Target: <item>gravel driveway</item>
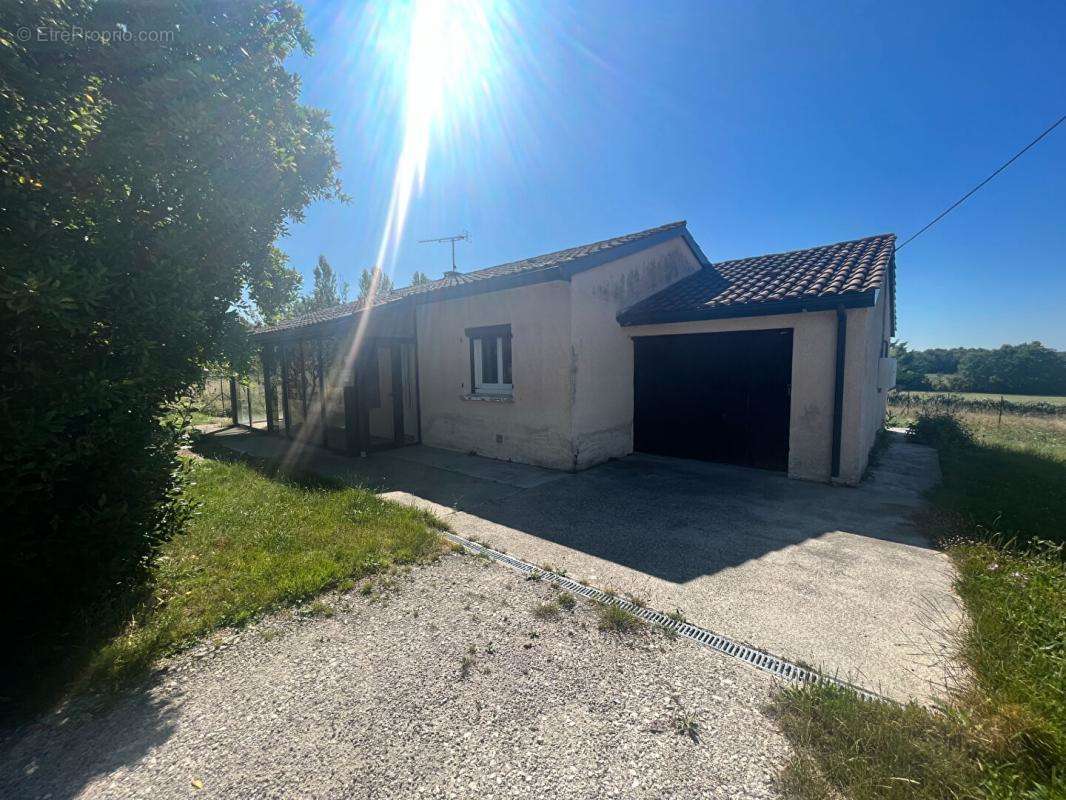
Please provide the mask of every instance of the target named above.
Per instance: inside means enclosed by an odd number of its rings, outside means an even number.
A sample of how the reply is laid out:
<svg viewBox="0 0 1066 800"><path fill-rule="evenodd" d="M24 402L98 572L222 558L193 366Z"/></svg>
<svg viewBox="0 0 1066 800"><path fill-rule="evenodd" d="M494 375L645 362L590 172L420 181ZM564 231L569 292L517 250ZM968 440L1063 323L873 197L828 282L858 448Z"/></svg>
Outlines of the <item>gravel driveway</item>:
<svg viewBox="0 0 1066 800"><path fill-rule="evenodd" d="M593 610L583 602L554 620L537 620L531 610L554 590L480 559L450 553L439 562L392 577L392 588L376 584L373 596L354 591L323 598L334 615L282 612L235 633L229 632L173 661L150 686L128 694L103 712L58 715L4 737L0 774L0 795L23 798L285 798L517 797L553 796L569 798L774 797L773 778L791 750L762 710L772 687L771 678L688 642L649 632L623 638L598 631ZM679 719L695 723L695 739L676 730Z"/></svg>

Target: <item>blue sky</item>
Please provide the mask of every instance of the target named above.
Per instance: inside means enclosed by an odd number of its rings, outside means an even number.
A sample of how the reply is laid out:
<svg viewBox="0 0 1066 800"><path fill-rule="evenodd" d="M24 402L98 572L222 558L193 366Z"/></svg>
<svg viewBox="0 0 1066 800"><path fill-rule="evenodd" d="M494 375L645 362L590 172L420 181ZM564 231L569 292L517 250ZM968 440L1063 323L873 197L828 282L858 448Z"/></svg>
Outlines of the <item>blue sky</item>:
<svg viewBox="0 0 1066 800"><path fill-rule="evenodd" d="M585 2L569 4L512 0L497 60L468 103L448 104L451 115L429 148L424 189L414 196L392 269L396 285L405 285L416 268L438 278L450 259L446 246L417 244L416 240L469 230L472 240L457 247L460 270L474 269L683 219L712 261L806 247L890 231L906 239L1066 111L1066 4L784 3ZM1035 339L1066 350L1066 128L1065 124L898 256L900 335L914 346L990 346ZM331 112L344 187L353 202L316 204L279 244L307 277L321 252L351 284L377 257L403 134L403 85L392 70L405 64L403 48L387 31L371 30L375 7L334 3L307 3L307 20L317 46L313 58L293 57L290 66L302 76L304 101Z"/></svg>

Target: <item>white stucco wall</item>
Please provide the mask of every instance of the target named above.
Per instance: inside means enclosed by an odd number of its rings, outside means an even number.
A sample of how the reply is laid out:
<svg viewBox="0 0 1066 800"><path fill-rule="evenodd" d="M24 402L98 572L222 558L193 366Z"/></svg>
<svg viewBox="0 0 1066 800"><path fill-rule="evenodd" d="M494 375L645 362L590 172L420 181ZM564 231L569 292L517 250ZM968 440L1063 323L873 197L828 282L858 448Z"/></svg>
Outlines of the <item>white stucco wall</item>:
<svg viewBox="0 0 1066 800"><path fill-rule="evenodd" d="M418 366L423 443L431 446L561 469L571 468L570 429L571 384L570 379L570 283L556 281L422 305L417 308ZM464 400L471 392L469 343L464 329L510 323L512 330L513 401Z"/></svg>
<svg viewBox="0 0 1066 800"><path fill-rule="evenodd" d="M618 324L616 317L619 312L700 268L699 261L683 239L675 238L640 252L574 275L571 282L571 347L568 360L574 401L571 424L572 468L582 469L613 457L620 457L632 452L633 432L633 347L629 332Z"/></svg>
<svg viewBox="0 0 1066 800"><path fill-rule="evenodd" d="M423 442L428 445L561 469L580 469L633 452L633 337L640 336L792 328L793 347L788 474L798 479L830 480L836 333L836 316L834 311L627 327L617 324L617 313L701 267L696 257L680 237L562 280L419 306L417 310L418 368ZM876 308L848 309L840 481L858 483L884 415L885 393L877 391L877 363L886 326L888 292L880 292ZM465 399L470 393L469 343L465 328L511 324L514 398L505 402Z"/></svg>

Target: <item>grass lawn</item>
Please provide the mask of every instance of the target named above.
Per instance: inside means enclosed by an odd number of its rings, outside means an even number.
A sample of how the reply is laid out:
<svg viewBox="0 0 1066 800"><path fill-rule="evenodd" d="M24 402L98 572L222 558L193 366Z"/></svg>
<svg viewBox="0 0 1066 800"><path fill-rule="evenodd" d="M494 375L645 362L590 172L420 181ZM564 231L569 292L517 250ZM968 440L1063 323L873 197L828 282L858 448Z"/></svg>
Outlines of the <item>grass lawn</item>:
<svg viewBox="0 0 1066 800"><path fill-rule="evenodd" d="M962 414L959 418L974 438L972 446L946 446L939 448L944 481L931 498L938 506L962 516L970 527L978 527L1024 541L1034 537L1060 542L1066 541L1066 420L1060 417L1038 418L1005 415L999 423L994 415Z"/></svg>
<svg viewBox="0 0 1066 800"><path fill-rule="evenodd" d="M1016 417L964 414L961 433L951 420L921 418L919 427L939 449L945 482L931 496L942 515L938 531L959 572L956 588L969 613L971 625L957 643L958 658L968 669L967 677L957 682L937 714L913 704L905 707L866 702L849 693L827 688L788 689L774 701L783 729L797 747L798 756L782 777L788 795L802 799L838 795L856 800L894 798L1066 798L1066 568L1061 545L1066 538L1066 422L1055 418Z"/></svg>
<svg viewBox="0 0 1066 800"><path fill-rule="evenodd" d="M388 502L365 490L282 476L269 464L254 465L220 458L193 459L185 497L199 506L186 531L163 546L157 562L150 596L136 611L127 628L100 648L90 659L83 686L116 686L143 672L160 657L178 651L214 629L243 622L267 610L304 600L330 587L387 569L390 565L429 559L441 552L440 523L425 512Z"/></svg>
<svg viewBox="0 0 1066 800"><path fill-rule="evenodd" d="M228 417L223 417L215 415L202 411L197 410L191 412L189 422L190 426L196 426L206 424L213 424L228 425L232 424L232 420Z"/></svg>

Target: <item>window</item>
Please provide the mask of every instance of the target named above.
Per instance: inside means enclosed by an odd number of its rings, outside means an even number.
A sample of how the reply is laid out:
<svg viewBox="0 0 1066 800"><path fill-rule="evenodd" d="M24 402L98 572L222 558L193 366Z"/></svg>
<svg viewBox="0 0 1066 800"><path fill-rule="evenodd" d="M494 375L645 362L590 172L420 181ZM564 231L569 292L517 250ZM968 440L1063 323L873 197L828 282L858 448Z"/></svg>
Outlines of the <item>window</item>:
<svg viewBox="0 0 1066 800"><path fill-rule="evenodd" d="M470 341L471 385L474 394L485 395L511 395L513 390L512 369L511 328L509 324L488 327L467 329L466 334Z"/></svg>

